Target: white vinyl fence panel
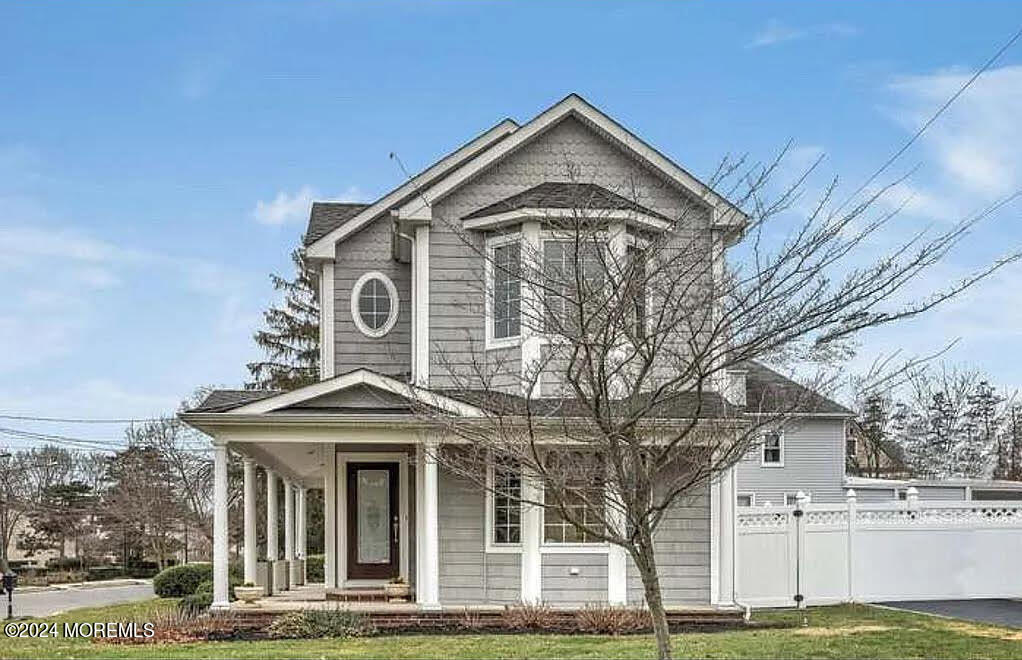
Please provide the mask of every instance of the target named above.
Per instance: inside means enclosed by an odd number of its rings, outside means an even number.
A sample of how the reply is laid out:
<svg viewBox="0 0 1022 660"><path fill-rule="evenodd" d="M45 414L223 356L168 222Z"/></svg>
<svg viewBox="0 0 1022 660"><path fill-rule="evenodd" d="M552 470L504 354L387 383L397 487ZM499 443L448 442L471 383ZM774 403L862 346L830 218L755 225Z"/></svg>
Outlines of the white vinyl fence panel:
<svg viewBox="0 0 1022 660"><path fill-rule="evenodd" d="M1022 597L1022 502L943 502L910 500L901 502L858 504L852 495L845 504L803 504L801 508L793 506L745 507L737 508L738 601L758 607L795 605L795 594L801 594L808 605L853 601L1009 597Z"/></svg>

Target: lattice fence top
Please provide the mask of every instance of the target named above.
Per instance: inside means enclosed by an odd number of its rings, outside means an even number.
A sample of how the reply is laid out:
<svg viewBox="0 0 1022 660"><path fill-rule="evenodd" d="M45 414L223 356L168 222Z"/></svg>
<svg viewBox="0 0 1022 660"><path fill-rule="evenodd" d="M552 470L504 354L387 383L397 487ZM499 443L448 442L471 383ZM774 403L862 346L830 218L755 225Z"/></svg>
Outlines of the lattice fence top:
<svg viewBox="0 0 1022 660"><path fill-rule="evenodd" d="M903 502L891 504L860 505L853 508L847 505L824 505L814 504L806 507L803 518L806 528L848 525L850 513L854 510L856 526L874 526L987 527L1022 526L1022 503L1014 504L943 503L939 504L929 503L911 505ZM737 510L737 528L748 530L781 530L794 523L794 507L742 507Z"/></svg>

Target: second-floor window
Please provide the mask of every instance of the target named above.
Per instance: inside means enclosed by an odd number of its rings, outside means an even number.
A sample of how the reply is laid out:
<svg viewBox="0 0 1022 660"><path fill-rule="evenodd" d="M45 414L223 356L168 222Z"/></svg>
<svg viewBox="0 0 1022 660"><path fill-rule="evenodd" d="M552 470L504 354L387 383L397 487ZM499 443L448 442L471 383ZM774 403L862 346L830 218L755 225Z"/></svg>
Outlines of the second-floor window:
<svg viewBox="0 0 1022 660"><path fill-rule="evenodd" d="M763 434L762 451L762 466L778 467L783 466L783 435L778 431L770 431Z"/></svg>
<svg viewBox="0 0 1022 660"><path fill-rule="evenodd" d="M385 274L373 271L364 274L356 282L352 290L351 311L353 321L358 330L368 337L375 338L383 337L393 328L398 318L399 304L397 290L391 279Z"/></svg>
<svg viewBox="0 0 1022 660"><path fill-rule="evenodd" d="M605 281L602 261L596 247L588 243L579 249L572 240L547 239L543 241L542 255L543 263L545 325L548 332L575 336L576 330L578 305L584 306L588 303L599 304L598 295Z"/></svg>
<svg viewBox="0 0 1022 660"><path fill-rule="evenodd" d="M492 250L492 338L497 339L508 339L520 336L521 320L521 283L520 270L521 252L519 242L515 241L495 246Z"/></svg>

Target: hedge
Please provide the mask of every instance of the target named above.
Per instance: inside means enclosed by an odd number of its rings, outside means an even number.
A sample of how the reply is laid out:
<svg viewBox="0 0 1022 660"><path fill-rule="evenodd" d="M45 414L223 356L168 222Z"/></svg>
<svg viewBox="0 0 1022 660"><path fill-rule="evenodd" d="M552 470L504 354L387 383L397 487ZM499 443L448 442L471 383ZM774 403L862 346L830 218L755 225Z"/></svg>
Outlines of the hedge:
<svg viewBox="0 0 1022 660"><path fill-rule="evenodd" d="M153 587L156 595L162 597L181 597L193 595L200 584L208 580L212 580L213 572L212 564L206 563L196 563L170 567L157 574L153 580Z"/></svg>
<svg viewBox="0 0 1022 660"><path fill-rule="evenodd" d="M324 555L309 555L306 561L306 578L309 583L315 583L324 582Z"/></svg>

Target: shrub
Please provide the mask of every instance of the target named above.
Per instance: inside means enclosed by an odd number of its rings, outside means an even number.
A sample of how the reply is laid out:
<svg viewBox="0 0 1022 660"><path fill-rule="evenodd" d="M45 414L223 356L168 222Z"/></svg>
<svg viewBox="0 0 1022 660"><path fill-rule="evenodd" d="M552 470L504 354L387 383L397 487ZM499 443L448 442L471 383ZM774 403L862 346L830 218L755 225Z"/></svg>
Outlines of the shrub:
<svg viewBox="0 0 1022 660"><path fill-rule="evenodd" d="M556 624L554 612L549 606L541 604L537 605L525 604L505 607L502 616L504 626L511 629L546 629Z"/></svg>
<svg viewBox="0 0 1022 660"><path fill-rule="evenodd" d="M191 615L195 615L205 613L211 605L213 597L212 592L204 592L190 595L183 597L178 603L178 609L182 612Z"/></svg>
<svg viewBox="0 0 1022 660"><path fill-rule="evenodd" d="M79 570L82 565L82 560L75 557L67 557L63 558L54 558L47 561L47 568L53 570L74 571Z"/></svg>
<svg viewBox="0 0 1022 660"><path fill-rule="evenodd" d="M157 574L153 581L154 592L158 597L180 597L192 595L201 583L212 579L212 565L204 563L186 564L168 568Z"/></svg>
<svg viewBox="0 0 1022 660"><path fill-rule="evenodd" d="M575 625L578 632L615 635L641 632L651 629L652 625L649 613L642 609L605 605L589 605L575 612Z"/></svg>
<svg viewBox="0 0 1022 660"><path fill-rule="evenodd" d="M343 638L367 636L376 631L364 613L338 609L331 610L309 610L290 612L278 617L272 622L267 630L270 637L277 638L308 639L326 637Z"/></svg>
<svg viewBox="0 0 1022 660"><path fill-rule="evenodd" d="M309 555L306 560L307 581L311 583L324 582L325 578L324 563L324 555Z"/></svg>

